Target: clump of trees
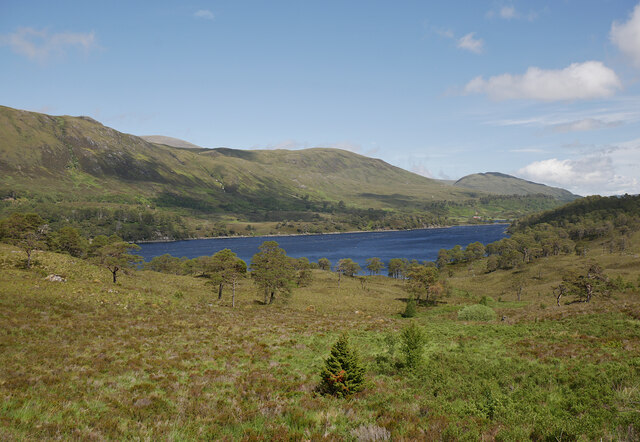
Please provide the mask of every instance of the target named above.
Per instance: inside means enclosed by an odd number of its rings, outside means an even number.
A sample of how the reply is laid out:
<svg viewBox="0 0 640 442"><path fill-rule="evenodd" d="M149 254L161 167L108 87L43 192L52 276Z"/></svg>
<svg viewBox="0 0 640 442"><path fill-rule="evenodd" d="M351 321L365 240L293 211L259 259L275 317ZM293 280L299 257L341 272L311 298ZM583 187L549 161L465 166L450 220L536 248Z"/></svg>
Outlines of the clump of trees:
<svg viewBox="0 0 640 442"><path fill-rule="evenodd" d="M359 272L361 269L360 265L355 262L349 258L344 258L339 261L336 267L336 271L339 276L344 275L350 277L352 277Z"/></svg>
<svg viewBox="0 0 640 442"><path fill-rule="evenodd" d="M141 249L138 245L126 242L116 236L107 237L101 236L95 238L91 245L97 246L91 252L91 258L95 263L108 269L112 273L113 284L117 283L117 276L119 271L126 272L137 264L142 263L142 257L128 253L132 250L137 250Z"/></svg>
<svg viewBox="0 0 640 442"><path fill-rule="evenodd" d="M421 301L421 296L425 295L425 303L434 303L443 291L435 285L438 283L439 273L437 267L423 265L415 263L409 267L407 274L407 281L406 290L410 292L418 303Z"/></svg>
<svg viewBox="0 0 640 442"><path fill-rule="evenodd" d="M318 259L318 266L321 270L328 271L331 269L331 264L330 260L325 257Z"/></svg>
<svg viewBox="0 0 640 442"><path fill-rule="evenodd" d="M210 257L201 257L199 260L200 268L204 277L210 278L210 283L217 287L218 291L218 300L221 300L223 295L223 289L225 285L231 285L232 291L232 307L235 307L235 299L237 280L247 272L247 265L242 259L238 258L236 254L229 249L224 249L219 251Z"/></svg>
<svg viewBox="0 0 640 442"><path fill-rule="evenodd" d="M290 294L296 277L296 270L287 256L285 251L274 241L265 241L259 248L260 252L254 255L251 262L251 277L256 285L264 294L264 305L273 303L277 292L286 295Z"/></svg>
<svg viewBox="0 0 640 442"><path fill-rule="evenodd" d="M574 270L568 272L563 275L562 282L554 288L554 292L557 304L559 307L562 296L574 296L578 301L589 302L595 296L607 296L615 284L603 271L601 267L596 263L591 263L584 272L579 272Z"/></svg>
<svg viewBox="0 0 640 442"><path fill-rule="evenodd" d="M25 252L27 258L26 263L27 268L31 267L33 252L38 249L42 249L46 247L45 238L48 231L48 226L44 220L38 215L34 213L13 213L7 218L0 221L0 240L16 246Z"/></svg>
<svg viewBox="0 0 640 442"><path fill-rule="evenodd" d="M366 269L369 271L370 275L375 275L379 274L384 267L384 264L379 257L373 257L366 260Z"/></svg>
<svg viewBox="0 0 640 442"><path fill-rule="evenodd" d="M393 258L389 260L388 269L388 276L398 279L404 279L409 268L410 264L409 260L405 258Z"/></svg>
<svg viewBox="0 0 640 442"><path fill-rule="evenodd" d="M296 273L296 277L295 279L297 287L307 287L312 283L313 279L313 274L312 270L313 266L309 259L305 257L299 258L290 258L292 264L294 268Z"/></svg>

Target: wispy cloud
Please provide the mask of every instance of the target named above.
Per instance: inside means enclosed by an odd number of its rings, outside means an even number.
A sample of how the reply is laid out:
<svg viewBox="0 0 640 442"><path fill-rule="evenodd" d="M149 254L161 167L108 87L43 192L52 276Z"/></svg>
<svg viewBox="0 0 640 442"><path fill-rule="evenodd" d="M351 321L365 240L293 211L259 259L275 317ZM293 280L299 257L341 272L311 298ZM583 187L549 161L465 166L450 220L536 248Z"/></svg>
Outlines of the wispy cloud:
<svg viewBox="0 0 640 442"><path fill-rule="evenodd" d="M467 34L459 39L458 38L457 47L477 54L481 54L484 49L484 41L480 38L474 38L475 33L472 32Z"/></svg>
<svg viewBox="0 0 640 442"><path fill-rule="evenodd" d="M607 128L611 128L620 126L624 123L620 120L616 121L610 121L608 122L600 119L592 118L587 118L578 120L552 126L553 131L561 133L572 132L577 132L588 131Z"/></svg>
<svg viewBox="0 0 640 442"><path fill-rule="evenodd" d="M96 48L96 40L94 32L86 33L62 32L56 33L51 33L46 29L39 30L31 27L21 27L15 33L0 35L0 46L8 46L13 52L26 57L33 61L44 62L53 57L60 57L65 55L69 49L79 49L86 53Z"/></svg>
<svg viewBox="0 0 640 442"><path fill-rule="evenodd" d="M494 100L527 99L546 101L579 100L610 97L623 87L615 71L596 61L589 61L582 63L574 63L562 70L546 70L531 66L523 75L513 75L508 73L491 77L486 80L482 77L476 77L465 86L465 93L484 93Z"/></svg>
<svg viewBox="0 0 640 442"><path fill-rule="evenodd" d="M509 150L509 152L514 153L544 153L548 152L547 150L539 148L522 148L520 149L515 149Z"/></svg>
<svg viewBox="0 0 640 442"><path fill-rule="evenodd" d="M571 108L566 109L548 108L539 109L537 104L534 111L538 115L529 115L518 117L511 116L515 110L509 110L510 116L506 118L494 118L486 120L484 124L492 126L505 127L524 127L539 128L559 133L577 132L612 128L640 122L640 97L627 97L623 98L608 99L605 107L601 102L593 103L593 106L581 103L579 109ZM530 105L523 111L528 114L532 111Z"/></svg>
<svg viewBox="0 0 640 442"><path fill-rule="evenodd" d="M433 178L435 177L433 173L423 165L414 164L411 168L411 172L415 173L422 176L429 178Z"/></svg>
<svg viewBox="0 0 640 442"><path fill-rule="evenodd" d="M622 23L614 22L611 29L610 36L611 41L628 57L629 57L635 66L640 68L640 2L634 9L627 22Z"/></svg>
<svg viewBox="0 0 640 442"><path fill-rule="evenodd" d="M433 31L434 32L440 36L445 38L454 39L455 35L453 31L450 29L434 28Z"/></svg>
<svg viewBox="0 0 640 442"><path fill-rule="evenodd" d="M194 13L194 17L202 19L211 20L212 20L216 17L214 15L210 10L206 10L202 9L204 10L198 10L198 11Z"/></svg>
<svg viewBox="0 0 640 442"><path fill-rule="evenodd" d="M520 169L517 174L527 179L566 188L575 193L583 195L599 193L604 194L640 193L640 183L637 172L640 168L640 139L637 139L602 148L594 152L585 152L571 158L554 158L533 162Z"/></svg>
<svg viewBox="0 0 640 442"><path fill-rule="evenodd" d="M480 38L475 38L475 32L468 33L460 38L456 37L455 33L451 29L445 28L437 28L433 27L431 31L442 37L451 40L455 40L457 48L469 51L477 54L481 54L484 50L484 40Z"/></svg>
<svg viewBox="0 0 640 442"><path fill-rule="evenodd" d="M527 13L523 13L519 11L512 5L506 5L497 9L493 9L487 12L485 15L488 18L498 18L506 20L513 20L518 19L530 21L534 21L538 17L538 13L534 11L530 11Z"/></svg>

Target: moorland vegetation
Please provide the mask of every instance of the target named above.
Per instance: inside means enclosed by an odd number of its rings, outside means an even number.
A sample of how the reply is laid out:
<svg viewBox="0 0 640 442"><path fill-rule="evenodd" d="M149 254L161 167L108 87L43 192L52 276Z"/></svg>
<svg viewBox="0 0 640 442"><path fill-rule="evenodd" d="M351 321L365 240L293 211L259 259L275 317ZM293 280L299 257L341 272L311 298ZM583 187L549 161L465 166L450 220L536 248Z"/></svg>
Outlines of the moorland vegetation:
<svg viewBox="0 0 640 442"><path fill-rule="evenodd" d="M592 197L513 223L510 237L489 245L472 244L441 251L436 262L417 262L399 258L383 264L371 257L366 277L349 263L292 259L273 241L266 242L248 267L229 250L190 260L162 255L137 268L134 247L117 236L95 235L89 238L70 225L53 228L45 214L14 213L0 221L0 437L4 440L35 439L311 439L328 438L362 440L411 439L444 440L638 440L640 431L640 196ZM378 275L385 264L388 276Z"/></svg>

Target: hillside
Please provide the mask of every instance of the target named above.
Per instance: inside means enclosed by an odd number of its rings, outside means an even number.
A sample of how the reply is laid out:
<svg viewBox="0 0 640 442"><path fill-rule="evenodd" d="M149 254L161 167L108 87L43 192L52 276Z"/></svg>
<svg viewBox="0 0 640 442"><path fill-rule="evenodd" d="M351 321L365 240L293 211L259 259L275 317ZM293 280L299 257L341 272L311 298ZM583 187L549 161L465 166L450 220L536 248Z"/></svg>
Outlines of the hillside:
<svg viewBox="0 0 640 442"><path fill-rule="evenodd" d="M529 181L505 174L496 172L487 172L468 175L457 180L453 185L461 188L478 190L484 192L503 195L533 195L538 194L550 196L564 202L572 201L579 197L564 189L549 186Z"/></svg>
<svg viewBox="0 0 640 442"><path fill-rule="evenodd" d="M604 197L595 195L580 199L552 210L532 214L517 221L511 228L515 231L521 231L547 224L564 227L570 230L571 226L578 225L583 237L589 229L593 229L605 231L624 226L629 227L640 225L640 195L628 195Z"/></svg>
<svg viewBox="0 0 640 442"><path fill-rule="evenodd" d="M53 222L70 222L85 230L102 224L102 233L113 233L113 228L129 239L151 239L228 234L257 228L259 233L293 233L390 228L412 228L461 222L476 214L489 218L511 218L560 205L555 198L538 195L534 197L506 198L448 185L404 170L379 160L340 150L319 148L294 151L281 150L187 149L149 142L142 138L116 131L88 117L54 116L0 107L0 199L0 213L16 210L37 210Z"/></svg>
<svg viewBox="0 0 640 442"><path fill-rule="evenodd" d="M391 208L433 198L454 200L468 197L468 192L450 189L437 182L403 170L381 161L334 149L310 149L299 151L250 151L227 149L207 149L187 150L151 143L142 138L118 132L86 117L56 117L2 107L0 113L0 169L6 178L2 184L14 183L19 190L21 182L52 178L60 180L60 186L85 188L90 194L94 186L82 180L100 179L104 185L114 178L125 187L133 185L142 192L149 191L157 196L181 186L211 205L223 206L231 200L249 200L253 206L268 197L279 199L282 206L299 205L302 200L351 203L360 207ZM151 183L170 186L149 189ZM234 193L230 199L225 193Z"/></svg>

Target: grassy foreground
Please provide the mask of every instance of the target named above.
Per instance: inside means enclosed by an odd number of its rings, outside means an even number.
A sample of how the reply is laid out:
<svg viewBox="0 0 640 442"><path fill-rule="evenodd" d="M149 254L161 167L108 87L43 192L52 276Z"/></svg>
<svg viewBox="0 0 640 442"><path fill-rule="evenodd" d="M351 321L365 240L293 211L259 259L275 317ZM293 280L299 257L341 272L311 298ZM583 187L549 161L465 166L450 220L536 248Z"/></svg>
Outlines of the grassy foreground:
<svg viewBox="0 0 640 442"><path fill-rule="evenodd" d="M419 307L416 319L400 318L407 297L402 282L380 276L367 278L365 289L356 279L343 278L339 287L336 275L316 270L312 286L295 290L290 300L264 307L250 280L240 283L236 308L232 309L228 291L221 302L203 279L139 271L110 284L109 271L67 256L38 251L34 270L21 270L22 253L0 244L0 440L45 439L143 439L314 440L323 438L355 440L410 439L437 440L638 440L640 436L640 295L636 286L640 271L637 249L625 255L610 255L593 246L587 258L564 256L541 259L518 270L484 274L481 261L451 269L452 295L435 307ZM341 332L347 331L367 367L367 388L347 400L314 394L324 359ZM555 305L552 288L560 279L559 270L596 258L608 274L633 282L636 288L584 303ZM424 330L427 340L422 364L415 371L404 370L398 332L413 320ZM498 316L495 322L462 322L456 315L463 306L477 303L485 295ZM514 275L526 279L520 302L511 286ZM65 276L67 282L50 282L44 278L51 273Z"/></svg>

